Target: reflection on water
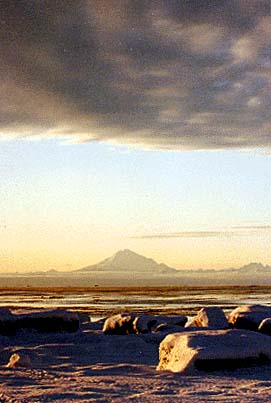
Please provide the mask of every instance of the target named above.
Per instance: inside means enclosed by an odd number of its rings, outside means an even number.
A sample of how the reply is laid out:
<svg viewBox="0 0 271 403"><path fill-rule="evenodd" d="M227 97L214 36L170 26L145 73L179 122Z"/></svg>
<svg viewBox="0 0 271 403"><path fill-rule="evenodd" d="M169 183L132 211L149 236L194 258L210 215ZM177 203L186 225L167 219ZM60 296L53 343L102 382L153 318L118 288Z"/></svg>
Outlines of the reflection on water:
<svg viewBox="0 0 271 403"><path fill-rule="evenodd" d="M121 312L129 312L161 314L181 314L192 315L196 313L200 308L214 305L219 306L227 312L239 305L248 304L264 304L271 305L271 287L192 287L161 287L157 288L109 288L99 289L95 288L85 289L84 288L78 289L65 288L59 289L26 289L20 290L16 289L0 290L0 307L19 308L29 309L38 308L45 308L49 309L58 308L65 308L87 312L93 317L99 317Z"/></svg>

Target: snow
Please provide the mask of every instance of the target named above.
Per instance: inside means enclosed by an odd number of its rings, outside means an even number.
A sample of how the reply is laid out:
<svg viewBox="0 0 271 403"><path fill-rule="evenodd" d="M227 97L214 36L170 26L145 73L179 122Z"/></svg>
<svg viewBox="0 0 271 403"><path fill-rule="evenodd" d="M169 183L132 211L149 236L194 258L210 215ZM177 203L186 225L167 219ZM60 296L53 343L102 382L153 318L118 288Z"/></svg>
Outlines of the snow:
<svg viewBox="0 0 271 403"><path fill-rule="evenodd" d="M233 371L221 370L209 373L202 371L193 375L184 375L170 371L157 371L160 336L155 334L104 335L101 328L94 329L91 323L85 323L80 331L73 333L40 333L33 331L22 331L11 337L1 336L0 341L1 346L0 365L0 403L40 403L57 402L66 403L113 402L117 403L128 402L171 403L178 402L193 403L222 402L235 403L239 402L254 403L271 403L271 366L268 362L259 367L240 368ZM30 367L21 367L11 368L7 367L10 357L14 354L29 357ZM257 337L270 337L257 334ZM197 329L197 334L203 331Z"/></svg>

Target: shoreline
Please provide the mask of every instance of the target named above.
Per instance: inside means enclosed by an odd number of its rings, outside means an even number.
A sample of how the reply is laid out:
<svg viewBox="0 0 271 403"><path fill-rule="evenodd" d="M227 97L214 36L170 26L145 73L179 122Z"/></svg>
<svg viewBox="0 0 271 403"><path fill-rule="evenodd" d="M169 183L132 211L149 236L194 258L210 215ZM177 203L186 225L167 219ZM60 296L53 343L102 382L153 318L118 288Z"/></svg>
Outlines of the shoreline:
<svg viewBox="0 0 271 403"><path fill-rule="evenodd" d="M233 290L241 294L249 292L256 292L260 291L267 292L271 292L271 285L266 285L261 285L206 285L196 286L198 285L168 286L169 285L161 286L162 285L154 286L102 286L98 285L94 286L51 286L47 285L35 286L0 286L0 292L35 292L37 291L65 293L74 292L104 292L117 293L121 292L126 293L134 293L132 292L140 293L148 291L151 292L158 292L162 291L166 293L168 292L181 291L217 291L215 290L224 291Z"/></svg>
<svg viewBox="0 0 271 403"><path fill-rule="evenodd" d="M181 315L194 316L202 307L209 306L218 306L226 312L233 309L238 305L259 303L264 304L271 304L271 286L251 286L245 287L241 286L231 287L222 286L202 287L169 287L100 287L42 287L18 287L0 288L0 307L6 307L15 311L22 308L27 310L40 309L55 309L59 308L82 312L88 314L92 318L101 318L121 312L140 313L159 315L159 314L170 315Z"/></svg>

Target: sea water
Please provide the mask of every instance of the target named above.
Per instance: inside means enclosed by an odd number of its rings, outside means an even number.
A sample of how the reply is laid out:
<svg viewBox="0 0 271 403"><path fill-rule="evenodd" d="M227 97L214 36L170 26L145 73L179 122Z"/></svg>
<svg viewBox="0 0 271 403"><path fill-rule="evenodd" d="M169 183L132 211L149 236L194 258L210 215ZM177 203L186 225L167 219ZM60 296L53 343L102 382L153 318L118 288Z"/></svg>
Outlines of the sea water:
<svg viewBox="0 0 271 403"><path fill-rule="evenodd" d="M69 309L88 313L92 318L103 317L113 314L122 312L158 314L183 314L191 316L195 315L200 308L211 306L219 306L227 313L239 305L256 304L262 304L271 305L271 287L175 287L139 288L115 288L87 289L82 288L78 289L66 288L56 289L52 288L40 289L4 289L0 290L0 307L6 307L12 309L23 309L27 310L39 308L53 309L60 308Z"/></svg>

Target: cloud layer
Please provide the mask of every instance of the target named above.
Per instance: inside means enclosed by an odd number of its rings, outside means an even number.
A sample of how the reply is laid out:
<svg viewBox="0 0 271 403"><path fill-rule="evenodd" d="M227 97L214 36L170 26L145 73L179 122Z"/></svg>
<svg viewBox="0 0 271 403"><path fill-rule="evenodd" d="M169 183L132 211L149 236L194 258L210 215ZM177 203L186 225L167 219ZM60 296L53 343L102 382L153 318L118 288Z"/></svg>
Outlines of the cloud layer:
<svg viewBox="0 0 271 403"><path fill-rule="evenodd" d="M0 108L0 134L14 137L33 136L65 136L79 142L97 140L164 149L270 148L271 142L271 12L270 0L189 0L118 0L114 1L100 0L2 0L0 6L1 11L0 40L1 95Z"/></svg>
<svg viewBox="0 0 271 403"><path fill-rule="evenodd" d="M186 231L170 233L162 233L139 235L131 237L131 239L159 239L182 238L208 238L233 237L257 235L264 233L269 232L271 233L271 225L247 225L245 226L235 226L231 228L226 230L200 231Z"/></svg>

